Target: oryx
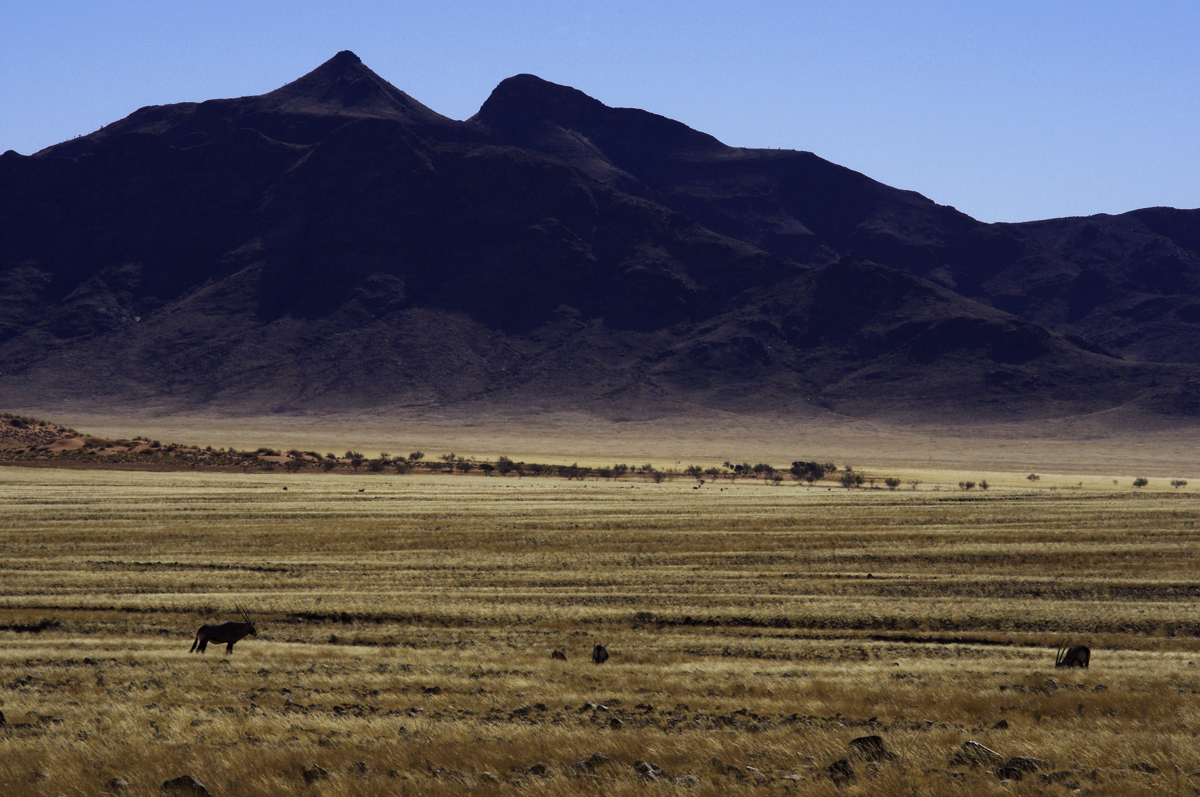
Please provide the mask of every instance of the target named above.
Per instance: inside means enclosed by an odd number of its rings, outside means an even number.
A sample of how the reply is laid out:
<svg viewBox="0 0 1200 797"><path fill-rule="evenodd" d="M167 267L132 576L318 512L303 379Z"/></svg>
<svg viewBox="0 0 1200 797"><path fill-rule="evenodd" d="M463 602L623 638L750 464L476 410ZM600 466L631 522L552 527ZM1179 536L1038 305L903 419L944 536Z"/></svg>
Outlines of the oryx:
<svg viewBox="0 0 1200 797"><path fill-rule="evenodd" d="M235 607L242 617L244 622L228 622L218 625L204 625L198 631L194 642L189 652L199 652L203 654L209 641L227 645L226 653L231 655L235 643L249 635L257 635L255 625L241 606L235 603Z"/></svg>
<svg viewBox="0 0 1200 797"><path fill-rule="evenodd" d="M1075 667L1088 668L1090 660L1090 649L1086 646L1081 646L1067 647L1065 644L1061 646L1056 654L1055 667Z"/></svg>

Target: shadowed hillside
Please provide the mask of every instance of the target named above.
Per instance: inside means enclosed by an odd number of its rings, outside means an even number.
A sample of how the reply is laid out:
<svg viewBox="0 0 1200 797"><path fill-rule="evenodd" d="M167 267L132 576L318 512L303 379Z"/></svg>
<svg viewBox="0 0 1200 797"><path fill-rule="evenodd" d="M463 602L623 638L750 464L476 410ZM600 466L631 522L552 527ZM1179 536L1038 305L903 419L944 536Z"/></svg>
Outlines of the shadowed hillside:
<svg viewBox="0 0 1200 797"><path fill-rule="evenodd" d="M467 123L443 118L373 73L347 51L296 81L262 96L145 108L93 134L27 156L0 155L0 406L140 406L166 411L202 408L245 412L448 406L470 401L537 410L579 407L613 415L718 408L796 414L827 412L912 419L1054 417L1129 406L1152 416L1194 417L1191 388L1196 357L1187 337L1200 323L1196 212L1154 209L1113 217L992 226L805 153L734 149L676 122L643 111L609 108L579 92L524 75L506 80Z"/></svg>

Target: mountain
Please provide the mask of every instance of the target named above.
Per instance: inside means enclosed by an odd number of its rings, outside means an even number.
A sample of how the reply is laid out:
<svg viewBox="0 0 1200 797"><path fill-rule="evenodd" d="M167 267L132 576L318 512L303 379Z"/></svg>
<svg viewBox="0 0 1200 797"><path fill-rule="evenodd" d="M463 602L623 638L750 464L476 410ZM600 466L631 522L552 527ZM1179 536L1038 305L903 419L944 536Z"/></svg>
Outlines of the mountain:
<svg viewBox="0 0 1200 797"><path fill-rule="evenodd" d="M912 419L1050 417L1128 407L1153 415L1193 418L1192 388L1200 372L1188 335L1200 321L1198 212L1151 209L1121 216L992 226L805 153L740 149L646 111L610 108L577 91L522 74L501 83L474 117L462 123L439 115L382 79L345 51L302 78L262 96L145 108L92 134L26 156L0 155L0 406L133 405L175 410L294 411L490 403L533 411L574 406L617 415L710 407L794 414L833 412Z"/></svg>

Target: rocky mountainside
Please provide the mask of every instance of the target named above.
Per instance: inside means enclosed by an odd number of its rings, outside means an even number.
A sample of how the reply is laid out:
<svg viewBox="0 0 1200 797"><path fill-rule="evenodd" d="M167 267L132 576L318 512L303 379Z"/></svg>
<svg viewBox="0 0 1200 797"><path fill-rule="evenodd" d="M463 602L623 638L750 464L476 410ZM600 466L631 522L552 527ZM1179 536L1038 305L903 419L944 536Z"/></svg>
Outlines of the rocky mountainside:
<svg viewBox="0 0 1200 797"><path fill-rule="evenodd" d="M482 401L535 410L576 406L619 415L713 407L796 414L819 410L872 416L1022 418L1127 409L1172 417L1194 417L1198 354L1190 344L1200 324L1200 214L1155 208L1117 216L992 226L805 153L728 148L711 137L644 111L609 108L579 92L526 75L505 80L470 121L452 121L424 107L344 52L293 83L261 96L145 108L95 133L28 156L0 155L0 407L132 405L169 410L291 411L448 405Z"/></svg>

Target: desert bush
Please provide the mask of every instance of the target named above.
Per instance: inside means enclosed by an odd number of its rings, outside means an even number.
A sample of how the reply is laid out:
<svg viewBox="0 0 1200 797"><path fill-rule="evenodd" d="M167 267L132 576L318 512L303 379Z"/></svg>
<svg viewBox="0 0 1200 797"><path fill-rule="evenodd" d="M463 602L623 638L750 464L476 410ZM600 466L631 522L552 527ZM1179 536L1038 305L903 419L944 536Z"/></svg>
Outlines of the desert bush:
<svg viewBox="0 0 1200 797"><path fill-rule="evenodd" d="M901 480L899 478L891 477L887 477L884 481L885 485L891 490L895 490L901 484Z"/></svg>
<svg viewBox="0 0 1200 797"><path fill-rule="evenodd" d="M516 466L511 458L504 456L500 456L496 463L496 468L502 475L506 475L514 470Z"/></svg>
<svg viewBox="0 0 1200 797"><path fill-rule="evenodd" d="M865 477L860 473L856 473L852 471L848 471L843 473L839 480L840 484L845 488L849 489L861 487L865 481Z"/></svg>
<svg viewBox="0 0 1200 797"><path fill-rule="evenodd" d="M981 480L978 487L982 490L988 490L990 486L986 480Z"/></svg>
<svg viewBox="0 0 1200 797"><path fill-rule="evenodd" d="M1172 487L1176 488L1180 488L1185 486L1189 483L1185 480L1179 479L1173 479L1170 483Z"/></svg>
<svg viewBox="0 0 1200 797"><path fill-rule="evenodd" d="M815 481L822 479L828 469L823 465L813 462L799 461L795 461L791 464L790 473L798 480L804 480L811 484Z"/></svg>
<svg viewBox="0 0 1200 797"><path fill-rule="evenodd" d="M961 481L958 483L958 487L963 490L966 491L973 489L977 484L973 481Z"/></svg>
<svg viewBox="0 0 1200 797"><path fill-rule="evenodd" d="M1149 484L1149 480L1144 477L1138 477L1132 482L1133 486L1138 488L1146 486Z"/></svg>
<svg viewBox="0 0 1200 797"><path fill-rule="evenodd" d="M417 462L424 458L424 453L420 451L411 452L408 456L408 460L411 462Z"/></svg>

